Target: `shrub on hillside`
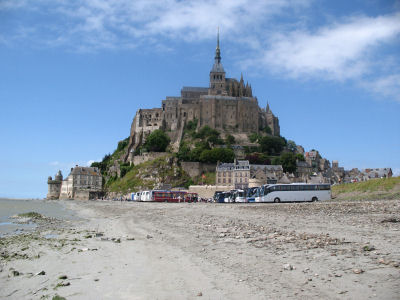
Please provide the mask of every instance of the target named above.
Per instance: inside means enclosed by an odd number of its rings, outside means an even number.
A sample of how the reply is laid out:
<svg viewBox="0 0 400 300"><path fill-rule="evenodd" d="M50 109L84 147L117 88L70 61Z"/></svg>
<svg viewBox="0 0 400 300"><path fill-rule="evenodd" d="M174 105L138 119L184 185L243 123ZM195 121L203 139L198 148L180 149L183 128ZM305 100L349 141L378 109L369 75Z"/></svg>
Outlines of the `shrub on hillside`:
<svg viewBox="0 0 400 300"><path fill-rule="evenodd" d="M144 145L144 147L147 151L152 152L164 152L169 144L170 143L170 139L166 133L162 130L159 129L154 131L148 136Z"/></svg>

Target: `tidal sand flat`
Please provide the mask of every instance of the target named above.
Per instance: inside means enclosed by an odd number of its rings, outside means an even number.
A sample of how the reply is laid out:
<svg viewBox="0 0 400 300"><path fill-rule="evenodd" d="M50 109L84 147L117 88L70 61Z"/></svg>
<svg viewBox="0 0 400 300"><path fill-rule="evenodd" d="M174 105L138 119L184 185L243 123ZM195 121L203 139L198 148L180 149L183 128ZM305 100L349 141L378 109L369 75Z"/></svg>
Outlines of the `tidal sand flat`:
<svg viewBox="0 0 400 300"><path fill-rule="evenodd" d="M397 299L400 288L400 200L377 200L373 201L334 201L313 203L265 204L150 203L117 202L105 201L63 201L57 202L80 217L76 220L55 219L44 216L32 232L1 238L0 299L51 299L57 295L70 299L277 299Z"/></svg>
<svg viewBox="0 0 400 300"><path fill-rule="evenodd" d="M0 237L8 235L19 234L37 227L33 219L25 218L15 218L16 215L32 212L36 212L46 216L60 219L71 220L76 218L76 214L72 210L68 210L65 206L58 202L35 199L12 199L0 198Z"/></svg>

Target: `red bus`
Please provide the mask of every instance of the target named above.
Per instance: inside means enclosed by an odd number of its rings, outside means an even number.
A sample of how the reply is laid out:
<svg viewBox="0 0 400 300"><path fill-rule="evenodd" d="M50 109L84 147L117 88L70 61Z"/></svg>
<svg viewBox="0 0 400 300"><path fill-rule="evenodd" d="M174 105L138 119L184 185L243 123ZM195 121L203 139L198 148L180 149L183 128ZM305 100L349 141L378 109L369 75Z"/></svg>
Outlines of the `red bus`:
<svg viewBox="0 0 400 300"><path fill-rule="evenodd" d="M189 193L182 191L153 191L152 194L152 201L157 202L196 202L198 198L198 194L196 193Z"/></svg>

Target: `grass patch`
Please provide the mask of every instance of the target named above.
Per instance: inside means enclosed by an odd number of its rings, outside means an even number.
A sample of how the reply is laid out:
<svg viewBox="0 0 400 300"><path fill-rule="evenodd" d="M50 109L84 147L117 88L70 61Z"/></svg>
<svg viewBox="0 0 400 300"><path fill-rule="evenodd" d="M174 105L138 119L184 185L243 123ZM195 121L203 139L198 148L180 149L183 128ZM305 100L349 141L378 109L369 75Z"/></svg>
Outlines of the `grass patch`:
<svg viewBox="0 0 400 300"><path fill-rule="evenodd" d="M66 298L58 295L54 295L56 296L53 296L52 300L66 300Z"/></svg>
<svg viewBox="0 0 400 300"><path fill-rule="evenodd" d="M332 192L336 194L346 193L359 192L363 193L370 192L388 192L393 190L397 185L400 190L400 177L391 177L393 178L372 179L368 181L362 182L353 183L349 183L338 185L332 186Z"/></svg>
<svg viewBox="0 0 400 300"><path fill-rule="evenodd" d="M332 186L332 195L341 199L365 200L386 199L400 199L400 177L391 177L393 178L372 179L368 181L355 183L350 183L339 185Z"/></svg>
<svg viewBox="0 0 400 300"><path fill-rule="evenodd" d="M174 157L171 153L166 155L133 167L126 174L123 178L116 178L105 187L111 192L116 192L127 193L130 191L153 189L156 184L156 180L159 182L171 184L174 187L181 186L185 186L190 177L185 174L182 168L173 163Z"/></svg>
<svg viewBox="0 0 400 300"><path fill-rule="evenodd" d="M24 213L18 214L18 217L25 218L41 219L45 218L42 215L36 212L26 212L28 213Z"/></svg>

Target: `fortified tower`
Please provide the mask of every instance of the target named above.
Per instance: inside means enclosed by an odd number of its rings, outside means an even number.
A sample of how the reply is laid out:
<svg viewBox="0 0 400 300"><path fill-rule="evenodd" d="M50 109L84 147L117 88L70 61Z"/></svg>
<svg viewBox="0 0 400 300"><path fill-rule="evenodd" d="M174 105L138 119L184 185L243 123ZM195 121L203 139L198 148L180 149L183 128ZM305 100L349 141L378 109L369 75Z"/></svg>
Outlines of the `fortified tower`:
<svg viewBox="0 0 400 300"><path fill-rule="evenodd" d="M61 187L63 178L63 176L60 169L55 176L54 181L50 175L48 178L48 193L46 198L54 200L55 199L59 199L61 191Z"/></svg>

